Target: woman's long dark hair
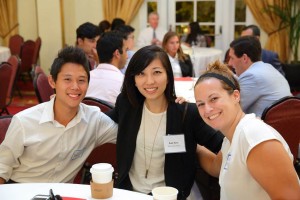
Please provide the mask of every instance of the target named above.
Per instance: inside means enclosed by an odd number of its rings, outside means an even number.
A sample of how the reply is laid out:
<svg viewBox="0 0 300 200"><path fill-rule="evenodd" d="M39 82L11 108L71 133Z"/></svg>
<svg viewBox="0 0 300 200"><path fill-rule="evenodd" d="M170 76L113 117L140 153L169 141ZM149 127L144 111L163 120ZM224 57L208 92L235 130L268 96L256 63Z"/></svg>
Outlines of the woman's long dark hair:
<svg viewBox="0 0 300 200"><path fill-rule="evenodd" d="M149 45L151 46L146 46L138 50L133 56L130 60L125 75L121 93L126 96L127 96L130 102L134 107L144 102L145 97L140 93L135 84L135 76L142 72L153 60L158 59L160 60L163 66L166 70L168 81L167 86L164 93L168 102L175 101L176 97L174 85L174 78L172 68L167 53L161 48L155 45Z"/></svg>

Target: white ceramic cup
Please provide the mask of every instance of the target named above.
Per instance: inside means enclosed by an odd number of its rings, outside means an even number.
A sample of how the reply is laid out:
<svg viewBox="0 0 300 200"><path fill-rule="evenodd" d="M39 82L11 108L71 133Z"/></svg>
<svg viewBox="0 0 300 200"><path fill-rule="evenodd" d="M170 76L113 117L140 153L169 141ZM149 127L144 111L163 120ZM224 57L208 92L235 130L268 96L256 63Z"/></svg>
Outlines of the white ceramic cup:
<svg viewBox="0 0 300 200"><path fill-rule="evenodd" d="M92 178L93 182L103 184L108 183L112 181L112 174L114 170L114 169L111 164L107 163L97 163L99 164L94 164L90 170L91 174L92 174Z"/></svg>
<svg viewBox="0 0 300 200"><path fill-rule="evenodd" d="M176 188L164 186L165 187L157 187L152 190L152 193L154 200L177 200L177 198L178 190Z"/></svg>

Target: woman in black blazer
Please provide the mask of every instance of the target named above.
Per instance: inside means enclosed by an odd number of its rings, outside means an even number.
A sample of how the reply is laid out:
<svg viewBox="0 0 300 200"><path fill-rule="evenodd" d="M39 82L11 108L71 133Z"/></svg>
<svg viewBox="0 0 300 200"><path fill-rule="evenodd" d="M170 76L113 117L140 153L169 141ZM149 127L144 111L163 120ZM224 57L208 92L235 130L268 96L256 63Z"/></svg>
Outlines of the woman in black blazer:
<svg viewBox="0 0 300 200"><path fill-rule="evenodd" d="M167 53L169 57L173 71L173 72L174 77L193 77L195 76L192 62L190 57L188 54L184 54L181 47L180 40L179 36L174 32L167 32L163 38L162 47Z"/></svg>
<svg viewBox="0 0 300 200"><path fill-rule="evenodd" d="M125 77L121 93L117 99L115 107L111 112L107 113L113 120L119 124L117 140L117 157L118 177L116 180L116 187L125 189L138 191L144 193L150 193L154 187L163 186L171 186L178 189L178 199L186 199L189 195L194 182L196 167L196 147L197 143L205 146L214 152L216 152L220 149L223 138L221 134L204 123L197 110L196 105L191 103L179 104L175 103L176 95L175 95L173 74L170 62L166 53L159 47L154 45L144 47L136 52L132 58L125 73Z"/></svg>

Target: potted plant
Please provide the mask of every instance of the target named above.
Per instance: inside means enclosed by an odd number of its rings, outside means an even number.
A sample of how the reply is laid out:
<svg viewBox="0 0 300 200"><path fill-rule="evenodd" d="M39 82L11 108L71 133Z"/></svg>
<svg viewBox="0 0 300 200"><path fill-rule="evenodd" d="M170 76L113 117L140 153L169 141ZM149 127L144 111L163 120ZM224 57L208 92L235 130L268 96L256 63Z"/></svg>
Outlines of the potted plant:
<svg viewBox="0 0 300 200"><path fill-rule="evenodd" d="M289 38L290 58L291 61L290 64L284 64L283 67L286 74L286 77L290 85L292 91L300 91L300 65L299 54L298 49L299 51L300 33L300 0L285 0L280 3L272 5L268 5L266 11L273 13L281 19L280 25L278 29L288 29Z"/></svg>
<svg viewBox="0 0 300 200"><path fill-rule="evenodd" d="M292 55L293 55L292 62L300 62L298 53L300 37L300 1L298 0L287 0L280 4L268 5L267 9L267 12L271 12L278 16L281 20L278 30L283 29L288 29L289 37L289 45Z"/></svg>

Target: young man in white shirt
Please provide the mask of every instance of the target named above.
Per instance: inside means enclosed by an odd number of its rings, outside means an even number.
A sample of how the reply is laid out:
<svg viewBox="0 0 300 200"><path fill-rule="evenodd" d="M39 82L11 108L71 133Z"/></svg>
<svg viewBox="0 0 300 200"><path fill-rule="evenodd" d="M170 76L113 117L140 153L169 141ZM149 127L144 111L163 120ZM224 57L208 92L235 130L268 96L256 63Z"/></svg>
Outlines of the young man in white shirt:
<svg viewBox="0 0 300 200"><path fill-rule="evenodd" d="M99 57L100 63L95 70L90 71L91 77L90 83L86 95L88 97L94 97L99 99L104 100L114 105L117 97L119 95L124 78L124 74L120 70L124 68L128 57L127 52L128 48L125 39L125 35L115 31L111 31L103 34L97 43L97 50Z"/></svg>
<svg viewBox="0 0 300 200"><path fill-rule="evenodd" d="M49 83L56 93L55 97L49 101L25 110L17 114L13 117L3 142L0 146L0 183L27 182L72 182L74 178L93 149L98 146L105 143L115 143L117 132L117 125L108 117L99 110L99 108L85 105L80 102L85 96L89 82L89 64L83 49L72 47L67 47L60 52L51 67L49 79Z"/></svg>

